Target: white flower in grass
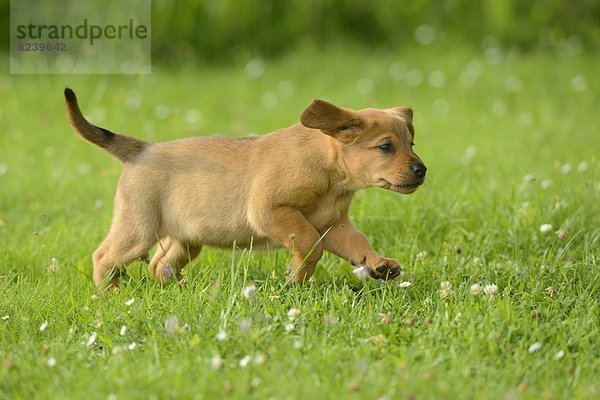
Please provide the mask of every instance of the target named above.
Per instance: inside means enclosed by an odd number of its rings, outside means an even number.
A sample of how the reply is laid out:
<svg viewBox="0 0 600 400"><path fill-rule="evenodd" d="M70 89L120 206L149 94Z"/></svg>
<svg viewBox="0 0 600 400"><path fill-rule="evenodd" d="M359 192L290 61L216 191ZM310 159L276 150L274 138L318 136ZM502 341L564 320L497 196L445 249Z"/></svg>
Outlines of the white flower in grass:
<svg viewBox="0 0 600 400"><path fill-rule="evenodd" d="M353 270L353 274L357 276L359 278L364 280L370 278L370 275L368 269L364 266L359 266Z"/></svg>
<svg viewBox="0 0 600 400"><path fill-rule="evenodd" d="M254 300L256 297L256 285L252 284L242 288L241 293L242 296L249 300Z"/></svg>
<svg viewBox="0 0 600 400"><path fill-rule="evenodd" d="M579 172L583 172L587 171L589 166L587 162L585 161L583 161L578 164L577 169Z"/></svg>
<svg viewBox="0 0 600 400"><path fill-rule="evenodd" d="M223 363L223 362L222 358L218 355L213 355L213 356L210 361L210 364L212 368L217 369L221 367Z"/></svg>
<svg viewBox="0 0 600 400"><path fill-rule="evenodd" d="M498 289L496 284L488 284L490 285L485 285L483 289L484 293L488 295L488 296L492 296L496 294Z"/></svg>
<svg viewBox="0 0 600 400"><path fill-rule="evenodd" d="M479 295L482 291L483 290L480 284L479 283L475 283L470 286L470 291L472 295Z"/></svg>
<svg viewBox="0 0 600 400"><path fill-rule="evenodd" d="M135 298L131 298L127 300L126 299L125 304L126 306L130 306L135 302Z"/></svg>
<svg viewBox="0 0 600 400"><path fill-rule="evenodd" d="M239 362L239 366L243 368L244 367L245 367L249 364L252 359L250 355L245 355Z"/></svg>
<svg viewBox="0 0 600 400"><path fill-rule="evenodd" d="M42 332L47 328L49 324L48 321L45 321L40 325L39 330L41 332Z"/></svg>
<svg viewBox="0 0 600 400"><path fill-rule="evenodd" d="M542 344L539 342L535 342L529 346L528 351L531 355L532 354L537 351L542 347Z"/></svg>
<svg viewBox="0 0 600 400"><path fill-rule="evenodd" d="M542 224L539 229L541 233L547 233L551 231L553 227L552 228L552 224Z"/></svg>
<svg viewBox="0 0 600 400"><path fill-rule="evenodd" d="M46 362L46 365L51 368L55 366L56 366L57 362L55 358L54 357L50 357Z"/></svg>
<svg viewBox="0 0 600 400"><path fill-rule="evenodd" d="M290 332L294 330L295 329L295 325L292 323L288 323L290 324L285 325L284 329L286 332Z"/></svg>
<svg viewBox="0 0 600 400"><path fill-rule="evenodd" d="M290 320L291 321L295 320L301 313L300 309L292 308L287 312L287 315Z"/></svg>
<svg viewBox="0 0 600 400"><path fill-rule="evenodd" d="M123 325L120 329L119 334L120 336L124 336L127 330L127 326L125 325Z"/></svg>
<svg viewBox="0 0 600 400"><path fill-rule="evenodd" d="M559 350L554 356L555 361L556 360L560 360L561 359L565 356L565 352L563 350Z"/></svg>
<svg viewBox="0 0 600 400"><path fill-rule="evenodd" d="M445 299L449 297L453 292L453 288L451 282L448 281L444 281L440 283L440 296Z"/></svg>
<svg viewBox="0 0 600 400"><path fill-rule="evenodd" d="M257 365L261 365L266 361L266 357L264 353L261 352L257 352L255 355L254 360L254 364Z"/></svg>
<svg viewBox="0 0 600 400"><path fill-rule="evenodd" d="M422 261L426 259L428 255L428 252L424 250L423 250L418 253L417 253L415 257L417 261Z"/></svg>
<svg viewBox="0 0 600 400"><path fill-rule="evenodd" d="M226 340L228 336L226 332L224 330L220 330L216 335L215 337L217 341L224 341Z"/></svg>
<svg viewBox="0 0 600 400"><path fill-rule="evenodd" d="M548 189L551 185L552 187L552 181L549 179L545 179L541 181L540 185L542 189Z"/></svg>
<svg viewBox="0 0 600 400"><path fill-rule="evenodd" d="M87 343L86 341L85 347L91 347L95 342L97 337L97 333L96 332L92 332L92 333L89 337Z"/></svg>
<svg viewBox="0 0 600 400"><path fill-rule="evenodd" d="M411 286L412 284L412 283L408 281L403 281L405 282L401 282L397 285L401 288L407 288Z"/></svg>
<svg viewBox="0 0 600 400"><path fill-rule="evenodd" d="M10 317L11 316L7 314L7 315L2 316L1 320L4 321L8 320Z"/></svg>
<svg viewBox="0 0 600 400"><path fill-rule="evenodd" d="M558 238L563 239L568 237L569 235L568 231L567 231L564 229L560 229L555 232Z"/></svg>
<svg viewBox="0 0 600 400"><path fill-rule="evenodd" d="M572 165L569 163L564 163L560 168L560 172L564 174L567 174L572 171Z"/></svg>
<svg viewBox="0 0 600 400"><path fill-rule="evenodd" d="M130 351L135 349L137 347L137 343L133 342L127 346L128 350L130 350Z"/></svg>

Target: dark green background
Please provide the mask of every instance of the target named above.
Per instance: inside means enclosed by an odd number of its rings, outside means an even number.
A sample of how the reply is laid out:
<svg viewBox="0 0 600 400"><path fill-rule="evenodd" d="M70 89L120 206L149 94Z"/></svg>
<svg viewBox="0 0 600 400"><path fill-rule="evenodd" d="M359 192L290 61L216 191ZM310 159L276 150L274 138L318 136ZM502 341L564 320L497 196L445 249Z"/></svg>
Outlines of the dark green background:
<svg viewBox="0 0 600 400"><path fill-rule="evenodd" d="M525 51L541 51L553 49L562 41L596 52L600 41L600 0L457 0L439 1L417 0L410 1L390 0L375 1L367 0L205 0L152 0L152 32L153 62L164 62L179 59L208 62L241 59L247 58L249 54L270 57L293 51L300 46L326 47L332 44L349 42L374 48L399 49L414 42L413 36L416 28L425 24L434 28L437 33L436 40L451 46L457 42L480 46L483 37L493 35L502 45ZM8 30L10 14L10 0L0 0L0 24ZM8 31L0 40L5 50L9 45Z"/></svg>

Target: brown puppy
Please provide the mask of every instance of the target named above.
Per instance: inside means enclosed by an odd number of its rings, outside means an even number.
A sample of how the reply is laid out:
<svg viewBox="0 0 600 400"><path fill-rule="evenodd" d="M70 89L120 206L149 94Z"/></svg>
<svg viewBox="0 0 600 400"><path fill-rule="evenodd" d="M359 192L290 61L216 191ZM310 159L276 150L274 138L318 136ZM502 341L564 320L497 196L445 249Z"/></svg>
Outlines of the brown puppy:
<svg viewBox="0 0 600 400"><path fill-rule="evenodd" d="M69 121L81 136L106 150L123 163L124 168L116 190L114 215L110 231L93 255L93 276L97 286L118 285L117 272L136 259L142 257L158 243L157 250L149 265L150 274L163 283L198 255L203 245L229 248L233 246L261 248L285 247L294 253L290 273L294 282L302 282L312 275L324 249L358 265L365 265L372 277L385 279L397 277L402 272L396 260L382 257L372 249L365 236L354 227L348 218L348 211L354 192L365 187L380 187L402 193L412 193L425 181L426 167L412 149L414 134L411 108L367 109L357 111L341 108L322 100L313 100L300 117L301 123L263 136L239 138L195 137L161 143L151 143L114 133L89 123L81 113L74 92L67 88L64 93Z"/></svg>

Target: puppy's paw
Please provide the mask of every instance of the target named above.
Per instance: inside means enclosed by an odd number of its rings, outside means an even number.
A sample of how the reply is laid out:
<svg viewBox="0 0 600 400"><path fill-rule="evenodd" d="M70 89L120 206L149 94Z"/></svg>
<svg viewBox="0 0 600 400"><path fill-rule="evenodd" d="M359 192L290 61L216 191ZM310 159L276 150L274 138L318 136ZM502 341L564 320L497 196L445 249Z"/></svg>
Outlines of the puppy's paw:
<svg viewBox="0 0 600 400"><path fill-rule="evenodd" d="M299 269L294 266L291 261L285 274L285 275L289 283L302 285L306 284L311 285L315 283L315 279L312 275L314 271L314 269L307 268L304 266Z"/></svg>
<svg viewBox="0 0 600 400"><path fill-rule="evenodd" d="M156 280L160 283L167 283L173 278L180 280L180 271L176 268L168 264L163 264L156 268L154 276Z"/></svg>
<svg viewBox="0 0 600 400"><path fill-rule="evenodd" d="M386 280L395 278L402 274L403 274L403 269L396 260L389 258L385 258L381 257L373 260L366 266L371 277L377 279L384 279Z"/></svg>

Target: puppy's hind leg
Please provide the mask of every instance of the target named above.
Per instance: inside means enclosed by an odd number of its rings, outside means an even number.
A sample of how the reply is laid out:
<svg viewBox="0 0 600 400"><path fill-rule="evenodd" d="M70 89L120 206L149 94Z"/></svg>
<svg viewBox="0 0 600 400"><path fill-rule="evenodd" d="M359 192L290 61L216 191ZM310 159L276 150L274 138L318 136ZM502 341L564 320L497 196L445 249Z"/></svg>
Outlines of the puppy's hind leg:
<svg viewBox="0 0 600 400"><path fill-rule="evenodd" d="M172 276L176 277L179 282L182 278L181 271L186 264L196 258L200 252L202 246L187 244L171 237L165 237L159 241L156 251L149 265L149 274L161 283L166 283Z"/></svg>
<svg viewBox="0 0 600 400"><path fill-rule="evenodd" d="M116 208L114 217L109 233L93 255L93 278L98 288L103 292L110 286L118 286L119 272L126 266L135 260L146 255L148 251L156 242L156 234L157 228L156 217L151 213L140 213L121 202Z"/></svg>
<svg viewBox="0 0 600 400"><path fill-rule="evenodd" d="M117 287L119 283L119 278L121 270L126 266L135 260L146 255L149 249L154 245L155 239L151 237L144 237L127 232L111 230L111 231L105 240L93 254L93 264L94 262L93 277L98 288L103 291L109 287Z"/></svg>

